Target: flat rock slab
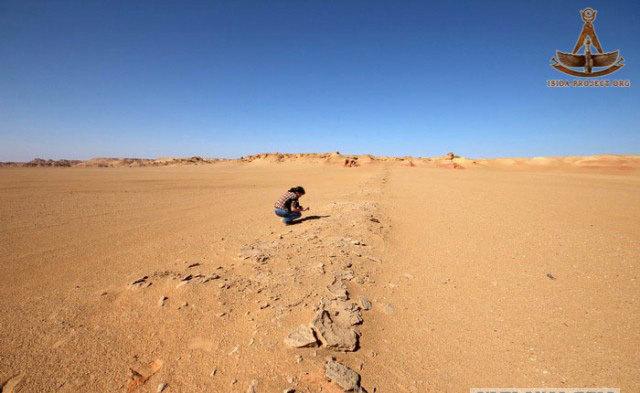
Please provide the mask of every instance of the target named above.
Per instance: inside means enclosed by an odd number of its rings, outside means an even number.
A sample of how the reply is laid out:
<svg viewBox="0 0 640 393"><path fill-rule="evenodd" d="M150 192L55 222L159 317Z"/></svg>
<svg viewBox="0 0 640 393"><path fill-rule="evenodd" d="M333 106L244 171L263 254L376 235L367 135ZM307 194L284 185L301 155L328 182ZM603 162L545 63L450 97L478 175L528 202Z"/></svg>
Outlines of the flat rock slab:
<svg viewBox="0 0 640 393"><path fill-rule="evenodd" d="M297 348L314 347L318 345L318 341L313 330L309 326L301 325L284 339L284 341L287 346Z"/></svg>
<svg viewBox="0 0 640 393"><path fill-rule="evenodd" d="M335 351L355 351L358 344L358 335L352 328L334 323L328 311L323 310L313 319L311 326L314 329L323 345Z"/></svg>
<svg viewBox="0 0 640 393"><path fill-rule="evenodd" d="M325 365L325 376L333 382L337 384L345 391L360 391L360 375L348 367L341 364L334 360L329 360Z"/></svg>

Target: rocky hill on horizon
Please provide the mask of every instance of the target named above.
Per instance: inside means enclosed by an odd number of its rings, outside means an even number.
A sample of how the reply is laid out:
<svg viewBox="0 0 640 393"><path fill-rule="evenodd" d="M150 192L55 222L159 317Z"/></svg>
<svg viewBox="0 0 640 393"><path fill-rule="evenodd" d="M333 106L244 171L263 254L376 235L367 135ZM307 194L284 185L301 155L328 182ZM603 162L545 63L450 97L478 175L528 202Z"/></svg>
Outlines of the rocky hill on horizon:
<svg viewBox="0 0 640 393"><path fill-rule="evenodd" d="M622 155L608 154L585 156L516 158L491 158L473 159L460 156L450 152L440 157L416 157L406 156L402 157L365 155L344 155L339 152L321 153L281 153L277 152L249 155L234 159L206 158L195 156L188 158L94 158L87 160L71 160L65 159L57 160L37 158L28 162L0 162L0 167L76 167L99 168L128 167L147 167L218 164L222 163L241 164L277 164L296 163L337 165L349 168L381 163L410 167L427 167L449 169L463 169L486 168L514 170L573 170L577 169L615 171L635 171L640 169L640 155Z"/></svg>

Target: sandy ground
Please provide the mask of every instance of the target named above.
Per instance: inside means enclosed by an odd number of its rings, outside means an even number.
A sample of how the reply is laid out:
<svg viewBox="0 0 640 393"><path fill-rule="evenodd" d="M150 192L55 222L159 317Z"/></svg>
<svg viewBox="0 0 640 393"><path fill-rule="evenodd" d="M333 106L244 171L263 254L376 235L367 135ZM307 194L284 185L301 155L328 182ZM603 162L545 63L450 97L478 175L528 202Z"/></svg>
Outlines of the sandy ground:
<svg viewBox="0 0 640 393"><path fill-rule="evenodd" d="M134 391L155 393L161 383L167 392L281 392L288 387L300 392L341 392L340 388L324 379L325 357L331 356L361 374L361 385L369 392L467 392L470 387L581 386L613 386L628 392L640 391L640 316L638 268L640 253L640 176L632 174L545 173L483 170L463 171L381 164L354 168L298 163L244 165L224 163L207 166L124 168L0 168L0 384L18 374L16 392L126 392L134 368ZM321 305L337 296L326 287L341 276L350 297L343 303L361 305L361 295L371 300L372 309L360 311L364 322L356 327L360 342L354 352L336 352L326 347L290 349L283 341L299 324L309 325ZM309 193L300 201L311 206L312 219L286 227L272 213L272 204L288 187L303 184Z"/></svg>

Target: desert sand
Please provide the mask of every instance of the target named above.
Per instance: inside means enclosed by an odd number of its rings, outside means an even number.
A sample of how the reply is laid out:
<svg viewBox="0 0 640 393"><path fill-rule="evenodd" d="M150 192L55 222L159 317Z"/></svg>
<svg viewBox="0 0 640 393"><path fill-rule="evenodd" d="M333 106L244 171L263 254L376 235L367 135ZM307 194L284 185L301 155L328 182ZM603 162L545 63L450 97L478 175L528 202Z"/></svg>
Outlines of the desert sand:
<svg viewBox="0 0 640 393"><path fill-rule="evenodd" d="M63 166L26 168L11 163L0 169L0 384L8 381L3 392L342 392L350 383L369 392L468 392L470 387L620 387L624 393L640 391L640 298L638 261L640 256L640 180L638 155L495 160L387 158L368 156L349 157L338 155L258 155L236 160L189 159L159 163L111 160L75 161ZM273 202L289 188L300 184L308 190L300 203L311 208L301 223L285 227L273 213ZM329 381L325 375L326 364L343 373ZM353 370L340 369L331 359Z"/></svg>

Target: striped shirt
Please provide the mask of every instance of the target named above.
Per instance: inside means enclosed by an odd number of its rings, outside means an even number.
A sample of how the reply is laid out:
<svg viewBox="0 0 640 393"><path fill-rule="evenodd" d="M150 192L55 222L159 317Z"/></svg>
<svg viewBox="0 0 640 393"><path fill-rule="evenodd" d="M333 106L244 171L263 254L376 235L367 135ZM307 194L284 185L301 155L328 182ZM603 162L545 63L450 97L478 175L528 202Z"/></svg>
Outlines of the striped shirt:
<svg viewBox="0 0 640 393"><path fill-rule="evenodd" d="M287 192L281 196L277 201L275 204L275 208L278 209L282 209L291 210L292 204L295 208L299 206L298 198L294 192Z"/></svg>

